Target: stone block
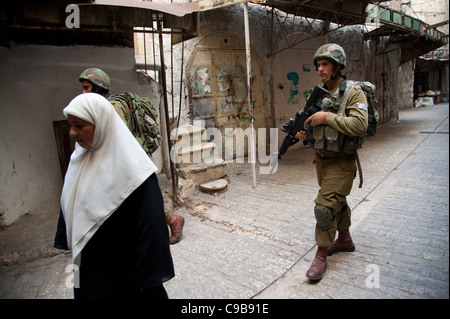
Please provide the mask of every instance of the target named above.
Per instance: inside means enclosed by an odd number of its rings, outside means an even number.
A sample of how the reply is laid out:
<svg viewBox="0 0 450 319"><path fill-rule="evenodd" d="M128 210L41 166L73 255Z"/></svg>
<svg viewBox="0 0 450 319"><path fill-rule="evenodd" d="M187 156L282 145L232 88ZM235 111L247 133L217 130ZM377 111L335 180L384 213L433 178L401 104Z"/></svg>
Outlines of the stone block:
<svg viewBox="0 0 450 319"><path fill-rule="evenodd" d="M211 163L200 163L180 168L179 170L179 174L182 178L187 179L191 179L197 185L204 183L221 178L227 175L229 170L228 163L221 161L218 163L215 162Z"/></svg>
<svg viewBox="0 0 450 319"><path fill-rule="evenodd" d="M218 179L206 183L200 184L199 187L200 190L206 193L220 193L226 191L228 185L228 181L224 179Z"/></svg>
<svg viewBox="0 0 450 319"><path fill-rule="evenodd" d="M190 179L179 178L178 183L178 197L182 199L184 199L188 198L194 194L196 190L196 184Z"/></svg>

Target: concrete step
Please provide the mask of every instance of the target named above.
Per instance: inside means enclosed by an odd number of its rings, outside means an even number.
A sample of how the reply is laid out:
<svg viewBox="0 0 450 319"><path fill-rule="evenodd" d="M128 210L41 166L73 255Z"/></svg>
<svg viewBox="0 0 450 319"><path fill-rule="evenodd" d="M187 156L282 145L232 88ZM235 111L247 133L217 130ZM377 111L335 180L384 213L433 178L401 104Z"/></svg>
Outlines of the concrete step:
<svg viewBox="0 0 450 319"><path fill-rule="evenodd" d="M177 157L176 164L194 164L202 162L213 162L214 157L216 152L217 144L210 142L202 142L202 143L190 145L183 146L175 145L175 150L177 153Z"/></svg>
<svg viewBox="0 0 450 319"><path fill-rule="evenodd" d="M185 145L187 146L182 147L178 150L178 154L180 157L189 154L194 154L201 153L202 156L204 152L205 153L209 156L209 152L210 152L215 148L218 146L214 143L210 142L202 142L202 143L190 145L191 146Z"/></svg>
<svg viewBox="0 0 450 319"><path fill-rule="evenodd" d="M180 127L177 132L177 129L173 129L171 133L171 140L176 142L171 143L180 146L185 146L198 144L202 142L202 134L205 130L205 128L203 127L191 126L188 127ZM175 135L179 135L176 138Z"/></svg>
<svg viewBox="0 0 450 319"><path fill-rule="evenodd" d="M185 198L189 197L198 189L203 192L212 193L222 192L226 191L228 182L220 178L227 178L228 170L228 164L224 162L222 158L217 157L217 147L216 143L206 141L202 140L203 134L205 128L201 126L196 125L192 126L180 128L177 130L172 130L171 140L175 140L175 134L177 135L173 150L177 156L176 163L178 168L179 178L179 183L178 194L180 198Z"/></svg>
<svg viewBox="0 0 450 319"><path fill-rule="evenodd" d="M190 179L197 185L209 182L214 180L219 179L227 175L229 171L229 167L227 163L220 159L216 159L216 161L209 163L204 162L191 165L179 168L179 176L186 180Z"/></svg>
<svg viewBox="0 0 450 319"><path fill-rule="evenodd" d="M226 179L219 179L204 183L203 183L199 185L199 189L203 192L209 194L223 193L227 190L228 182Z"/></svg>

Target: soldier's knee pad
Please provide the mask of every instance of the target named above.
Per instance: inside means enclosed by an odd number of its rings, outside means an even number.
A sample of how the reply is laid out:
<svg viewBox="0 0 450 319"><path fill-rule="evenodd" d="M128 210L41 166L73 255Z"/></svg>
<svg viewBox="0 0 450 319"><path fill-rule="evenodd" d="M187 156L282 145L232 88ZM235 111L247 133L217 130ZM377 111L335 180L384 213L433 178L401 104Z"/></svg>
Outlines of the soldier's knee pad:
<svg viewBox="0 0 450 319"><path fill-rule="evenodd" d="M331 210L328 208L324 206L318 205L316 204L314 211L315 217L318 225L321 230L328 230L331 226L334 220L334 216Z"/></svg>

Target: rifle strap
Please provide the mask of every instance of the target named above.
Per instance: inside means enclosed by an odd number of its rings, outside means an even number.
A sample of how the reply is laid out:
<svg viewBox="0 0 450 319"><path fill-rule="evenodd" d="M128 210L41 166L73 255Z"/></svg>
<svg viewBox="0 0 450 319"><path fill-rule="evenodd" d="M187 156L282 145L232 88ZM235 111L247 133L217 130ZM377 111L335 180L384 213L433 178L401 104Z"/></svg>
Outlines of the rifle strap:
<svg viewBox="0 0 450 319"><path fill-rule="evenodd" d="M346 88L344 92L345 92L340 103L342 105L345 107L347 106L348 99L351 92L358 83L354 81L353 82L349 82L346 80L342 82L341 83L341 84L345 82ZM347 82L349 86L347 89Z"/></svg>
<svg viewBox="0 0 450 319"><path fill-rule="evenodd" d="M362 188L363 182L363 175L360 162L359 157L357 151L355 151L355 156L356 160L357 168L359 175L360 182L359 184L359 188Z"/></svg>

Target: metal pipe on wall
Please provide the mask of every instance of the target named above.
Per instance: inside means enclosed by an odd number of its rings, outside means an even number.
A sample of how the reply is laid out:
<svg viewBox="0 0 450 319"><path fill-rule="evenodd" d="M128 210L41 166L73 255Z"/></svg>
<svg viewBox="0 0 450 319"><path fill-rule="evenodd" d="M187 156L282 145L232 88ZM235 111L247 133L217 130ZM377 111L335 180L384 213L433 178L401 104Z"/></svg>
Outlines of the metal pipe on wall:
<svg viewBox="0 0 450 319"><path fill-rule="evenodd" d="M165 114L166 126L168 141L169 154L172 148L170 136L170 128L171 128L168 109L167 89L166 76L166 71L161 72L161 82L163 91L164 107ZM170 168L171 173L173 200L176 203L178 203L177 188L175 166L172 160L169 155ZM161 65L163 66L165 65L164 60L164 53L162 31L162 21L158 16L157 23L157 27L159 35L159 39L160 55Z"/></svg>
<svg viewBox="0 0 450 319"><path fill-rule="evenodd" d="M256 158L256 154L255 137L253 123L254 125L253 112L252 94L251 83L251 60L250 37L249 28L248 9L248 5L246 1L244 4L244 16L245 36L246 50L247 72L248 100L249 111L250 125L250 158L252 173L252 184L255 189L256 185L256 170L255 166Z"/></svg>

